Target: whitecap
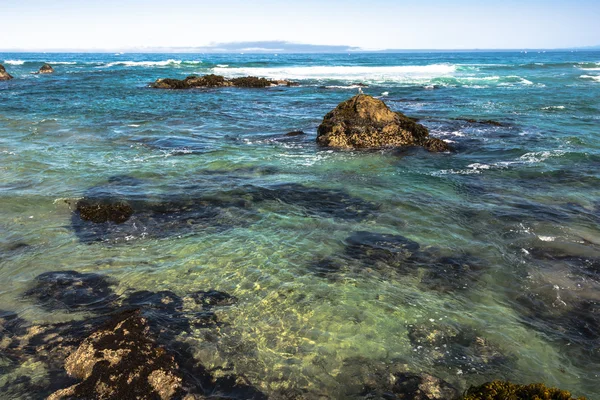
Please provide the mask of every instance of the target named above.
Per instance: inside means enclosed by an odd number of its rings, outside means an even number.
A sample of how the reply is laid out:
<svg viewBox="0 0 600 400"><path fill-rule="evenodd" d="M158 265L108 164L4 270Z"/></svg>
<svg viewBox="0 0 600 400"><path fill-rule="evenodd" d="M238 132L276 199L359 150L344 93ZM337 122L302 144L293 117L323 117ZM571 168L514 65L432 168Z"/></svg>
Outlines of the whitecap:
<svg viewBox="0 0 600 400"><path fill-rule="evenodd" d="M26 62L22 60L7 60L3 63L10 65L22 65Z"/></svg>
<svg viewBox="0 0 600 400"><path fill-rule="evenodd" d="M389 96L389 92L385 91L387 92L382 92L381 95L382 97L386 97Z"/></svg>
<svg viewBox="0 0 600 400"><path fill-rule="evenodd" d="M595 81L600 82L600 75L593 76L591 75L581 75L580 78L583 79L591 79Z"/></svg>
<svg viewBox="0 0 600 400"><path fill-rule="evenodd" d="M227 64L217 64L217 67L220 68L227 68L230 66Z"/></svg>
<svg viewBox="0 0 600 400"><path fill-rule="evenodd" d="M289 79L340 80L390 82L413 82L419 79L427 80L438 77L452 76L456 71L456 66L451 64L429 64L431 65L397 66L378 66L374 67L360 66L330 66L276 67L250 67L230 68L216 67L212 69L214 73L230 77L243 76L259 76L274 79Z"/></svg>
<svg viewBox="0 0 600 400"><path fill-rule="evenodd" d="M159 61L121 61L113 62L106 64L106 67L122 66L131 67L156 67L177 65L186 64L193 65L197 65L202 63L202 61L186 61L170 59L169 60Z"/></svg>
<svg viewBox="0 0 600 400"><path fill-rule="evenodd" d="M542 107L542 110L560 110L565 109L565 106L559 105L561 106L552 106Z"/></svg>

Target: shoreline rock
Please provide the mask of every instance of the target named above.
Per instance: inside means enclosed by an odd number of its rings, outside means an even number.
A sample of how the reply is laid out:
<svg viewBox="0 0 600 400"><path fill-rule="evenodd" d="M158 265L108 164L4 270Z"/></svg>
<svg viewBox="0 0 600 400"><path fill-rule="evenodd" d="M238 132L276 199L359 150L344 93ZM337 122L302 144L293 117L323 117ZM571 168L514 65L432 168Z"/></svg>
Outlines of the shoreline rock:
<svg viewBox="0 0 600 400"><path fill-rule="evenodd" d="M7 72L6 72L5 68L1 63L0 66L0 81L4 81L13 79L13 77Z"/></svg>
<svg viewBox="0 0 600 400"><path fill-rule="evenodd" d="M54 73L54 69L48 64L46 63L39 69L38 73L41 74L47 74Z"/></svg>
<svg viewBox="0 0 600 400"><path fill-rule="evenodd" d="M414 120L399 112L394 112L382 101L365 94L360 94L348 100L341 103L333 110L326 115L318 129L317 143L322 146L344 149L365 149L394 148L408 146L420 146L432 152L443 152L449 150L449 146L443 141L437 138L430 137L428 129Z"/></svg>
<svg viewBox="0 0 600 400"><path fill-rule="evenodd" d="M259 77L247 76L249 77L228 78L218 75L211 74L198 77L200 76L191 75L182 80L170 78L164 78L158 79L149 87L163 89L180 89L203 88L233 87L252 88L260 88L280 86L294 86L298 84L285 80L273 80Z"/></svg>

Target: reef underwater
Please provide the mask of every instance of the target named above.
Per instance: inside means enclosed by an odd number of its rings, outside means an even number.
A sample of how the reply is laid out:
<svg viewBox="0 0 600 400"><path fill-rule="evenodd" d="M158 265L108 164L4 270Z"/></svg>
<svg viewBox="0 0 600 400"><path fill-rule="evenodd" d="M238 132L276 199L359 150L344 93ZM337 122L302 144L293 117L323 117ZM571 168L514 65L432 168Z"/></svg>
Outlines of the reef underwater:
<svg viewBox="0 0 600 400"><path fill-rule="evenodd" d="M595 78L600 53L458 53L424 54L321 54L307 55L199 54L0 54L0 331L0 399L150 399L154 400L235 399L569 400L600 399L600 138L598 134L600 86Z"/></svg>

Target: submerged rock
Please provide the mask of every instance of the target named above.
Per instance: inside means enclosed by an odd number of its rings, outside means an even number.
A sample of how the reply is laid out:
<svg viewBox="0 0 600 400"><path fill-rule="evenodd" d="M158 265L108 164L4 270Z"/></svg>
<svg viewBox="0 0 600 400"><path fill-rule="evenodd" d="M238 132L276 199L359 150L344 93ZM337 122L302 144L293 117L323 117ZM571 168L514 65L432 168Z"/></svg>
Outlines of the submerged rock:
<svg viewBox="0 0 600 400"><path fill-rule="evenodd" d="M444 324L418 324L408 326L408 336L417 353L435 364L449 368L454 367L466 374L471 373L480 374L484 373L488 374L496 372L510 363L511 357L504 354L500 348L480 335L473 329Z"/></svg>
<svg viewBox="0 0 600 400"><path fill-rule="evenodd" d="M91 311L105 311L110 308L111 304L116 298L111 286L113 282L104 276L92 273L81 273L74 271L55 271L43 273L36 277L34 284L29 290L25 292L25 296L36 300L40 306L47 310L63 309L69 311L75 311L84 309Z"/></svg>
<svg viewBox="0 0 600 400"><path fill-rule="evenodd" d="M229 87L258 88L262 88L274 86L293 86L295 83L285 80L272 80L264 78L248 76L249 77L228 78L218 75L211 74L202 76L189 76L182 80L169 78L159 79L149 86L154 88L167 89L179 89L202 88Z"/></svg>
<svg viewBox="0 0 600 400"><path fill-rule="evenodd" d="M4 66L0 64L0 81L3 81L13 79L13 77L9 74L6 71Z"/></svg>
<svg viewBox="0 0 600 400"><path fill-rule="evenodd" d="M585 400L584 396L576 399L572 396L570 392L561 390L556 388L550 388L541 383L525 385L514 384L506 381L493 381L474 387L469 388L460 400L504 400L521 399L544 400Z"/></svg>
<svg viewBox="0 0 600 400"><path fill-rule="evenodd" d="M54 70L49 64L45 64L39 69L38 73L41 74L49 74L54 72Z"/></svg>
<svg viewBox="0 0 600 400"><path fill-rule="evenodd" d="M69 375L82 381L74 385L56 392L49 396L49 400L70 399L158 399L165 400L182 397L184 391L182 375L174 358L151 337L146 319L142 318L137 311L120 313L84 340L82 344L65 361L65 369Z"/></svg>
<svg viewBox="0 0 600 400"><path fill-rule="evenodd" d="M304 212L310 215L329 217L350 220L359 220L364 219L378 210L379 206L371 202L354 197L342 190L318 188L295 183L273 185L268 187L246 186L238 190L233 191L230 195L247 199L253 202L273 201L285 203L291 206L296 206L300 212ZM292 212L295 208L288 207Z"/></svg>
<svg viewBox="0 0 600 400"><path fill-rule="evenodd" d="M382 262L392 266L399 266L414 255L419 250L420 245L416 242L399 235L386 234L363 231L355 232L346 239L347 246L345 251L348 256L366 261L370 263L378 262Z"/></svg>
<svg viewBox="0 0 600 400"><path fill-rule="evenodd" d="M322 146L349 149L387 148L391 147L421 146L431 151L437 152L449 150L448 144L439 139L429 137L429 132L427 128L401 113L391 111L384 102L367 95L360 94L340 104L332 111L326 115L318 129L317 143Z"/></svg>

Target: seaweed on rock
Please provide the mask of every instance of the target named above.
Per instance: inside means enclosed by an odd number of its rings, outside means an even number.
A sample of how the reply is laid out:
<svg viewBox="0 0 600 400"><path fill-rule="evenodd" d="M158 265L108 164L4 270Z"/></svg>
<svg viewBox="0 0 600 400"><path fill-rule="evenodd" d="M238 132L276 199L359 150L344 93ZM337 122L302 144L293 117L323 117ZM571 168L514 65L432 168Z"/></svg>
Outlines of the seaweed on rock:
<svg viewBox="0 0 600 400"><path fill-rule="evenodd" d="M493 381L478 386L469 388L461 400L529 400L585 400L584 396L576 398L572 397L571 393L557 388L550 388L541 383L525 385L514 384L506 381Z"/></svg>

